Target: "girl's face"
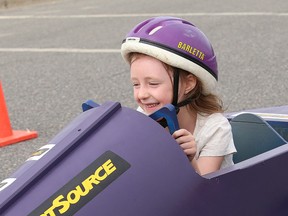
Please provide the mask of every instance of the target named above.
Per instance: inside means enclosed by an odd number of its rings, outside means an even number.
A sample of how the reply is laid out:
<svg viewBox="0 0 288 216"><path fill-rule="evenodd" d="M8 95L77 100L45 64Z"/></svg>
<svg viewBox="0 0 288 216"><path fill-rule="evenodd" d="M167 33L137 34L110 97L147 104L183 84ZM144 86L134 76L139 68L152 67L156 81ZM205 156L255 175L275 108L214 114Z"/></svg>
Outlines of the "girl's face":
<svg viewBox="0 0 288 216"><path fill-rule="evenodd" d="M148 115L163 107L163 106L172 102L173 95L172 72L167 70L164 66L162 62L152 57L141 54L132 59L131 68L131 80L133 85L134 91L134 99L138 104L144 111Z"/></svg>

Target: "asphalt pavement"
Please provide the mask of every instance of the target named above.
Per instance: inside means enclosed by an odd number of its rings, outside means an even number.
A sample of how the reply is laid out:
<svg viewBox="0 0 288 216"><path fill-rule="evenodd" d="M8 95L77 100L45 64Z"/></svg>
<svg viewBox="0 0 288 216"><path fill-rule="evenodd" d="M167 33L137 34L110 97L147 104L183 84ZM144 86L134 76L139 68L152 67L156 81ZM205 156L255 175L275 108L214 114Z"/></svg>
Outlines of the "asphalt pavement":
<svg viewBox="0 0 288 216"><path fill-rule="evenodd" d="M0 182L11 174L34 152L43 145L48 144L50 140L81 112L81 104L89 98L101 104L106 101L119 101L124 106L136 108L132 95L132 88L129 81L129 69L122 59L120 52L121 42L127 32L136 24L143 20L152 16L165 15L177 16L187 19L202 29L211 41L217 54L219 67L219 86L218 90L229 112L255 108L284 105L288 104L287 84L288 58L288 4L287 0L278 0L277 4L272 0L244 0L240 1L220 0L216 1L212 0L203 1L189 0L156 0L151 2L142 0L133 1L129 0L106 1L102 0L57 0L40 2L23 6L0 10L0 78L5 96L11 123L14 130L36 130L39 134L38 138L0 148Z"/></svg>

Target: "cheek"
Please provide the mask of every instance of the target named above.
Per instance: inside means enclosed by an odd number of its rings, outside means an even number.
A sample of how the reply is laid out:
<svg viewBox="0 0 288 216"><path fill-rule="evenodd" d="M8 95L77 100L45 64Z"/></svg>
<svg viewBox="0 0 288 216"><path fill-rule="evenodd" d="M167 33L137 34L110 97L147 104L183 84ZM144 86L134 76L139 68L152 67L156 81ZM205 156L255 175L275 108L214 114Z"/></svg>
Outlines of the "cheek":
<svg viewBox="0 0 288 216"><path fill-rule="evenodd" d="M164 104L172 103L173 97L173 88L169 86L165 87L167 88L162 89L161 93L162 92L161 94L159 90L157 93L158 93L158 98L162 100L160 101Z"/></svg>
<svg viewBox="0 0 288 216"><path fill-rule="evenodd" d="M173 99L172 95L170 94L168 95L167 93L167 95L164 99L163 97L164 104L171 104Z"/></svg>
<svg viewBox="0 0 288 216"><path fill-rule="evenodd" d="M138 96L138 93L136 89L134 89L133 92L134 99L137 101L138 99L137 94Z"/></svg>

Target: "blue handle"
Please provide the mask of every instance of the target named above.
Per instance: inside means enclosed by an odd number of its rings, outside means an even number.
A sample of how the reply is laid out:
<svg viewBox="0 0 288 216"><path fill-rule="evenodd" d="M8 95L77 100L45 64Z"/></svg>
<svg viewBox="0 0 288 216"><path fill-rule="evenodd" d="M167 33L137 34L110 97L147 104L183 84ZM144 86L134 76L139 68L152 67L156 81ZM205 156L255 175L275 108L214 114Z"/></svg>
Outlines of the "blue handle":
<svg viewBox="0 0 288 216"><path fill-rule="evenodd" d="M88 100L82 104L82 108L83 112L84 112L92 108L94 108L100 106L100 105L91 100Z"/></svg>
<svg viewBox="0 0 288 216"><path fill-rule="evenodd" d="M169 129L170 134L172 134L177 130L179 130L179 126L178 122L177 115L175 107L171 104L168 104L163 107L150 115L148 116L150 117L156 121L163 118L166 120L167 124L167 125Z"/></svg>
<svg viewBox="0 0 288 216"><path fill-rule="evenodd" d="M150 117L156 121L160 119L165 119L167 123L167 125L169 129L170 134L172 134L177 130L179 130L179 126L178 122L177 115L175 107L171 104L168 104L163 107L150 115L148 116ZM91 100L88 100L82 104L82 108L83 112L84 112L92 108L99 107L100 105Z"/></svg>

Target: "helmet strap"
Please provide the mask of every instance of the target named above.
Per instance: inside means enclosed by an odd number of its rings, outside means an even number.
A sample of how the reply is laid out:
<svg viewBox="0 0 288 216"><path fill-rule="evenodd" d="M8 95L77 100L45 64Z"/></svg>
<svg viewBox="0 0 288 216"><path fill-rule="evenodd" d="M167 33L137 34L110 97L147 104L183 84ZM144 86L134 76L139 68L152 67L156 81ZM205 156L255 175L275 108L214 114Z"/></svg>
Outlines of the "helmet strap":
<svg viewBox="0 0 288 216"><path fill-rule="evenodd" d="M195 99L194 97L188 98L185 100L179 103L178 102L178 97L179 79L179 70L178 68L174 68L173 73L173 97L172 104L175 108L176 109L176 113L178 114L180 110L180 107L185 106L190 103ZM165 127L167 127L167 121L163 118L160 119L156 121L162 126Z"/></svg>
<svg viewBox="0 0 288 216"><path fill-rule="evenodd" d="M191 97L186 99L177 104L178 109L179 108L187 105L194 101L196 98L197 97L192 97L194 96Z"/></svg>
<svg viewBox="0 0 288 216"><path fill-rule="evenodd" d="M176 109L176 113L178 114L180 110L180 106L181 107L185 106L198 99L199 97L199 95L193 95L190 97L178 103L178 97L179 79L179 69L177 68L175 68L173 72L174 72L173 79L174 79L173 86L173 99L172 104L175 108Z"/></svg>
<svg viewBox="0 0 288 216"><path fill-rule="evenodd" d="M177 115L179 111L178 102L178 96L179 80L179 69L177 68L175 68L173 72L173 95L172 106L173 104L176 110Z"/></svg>

